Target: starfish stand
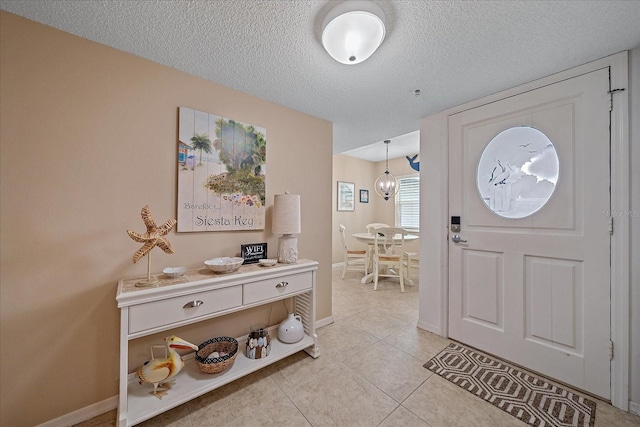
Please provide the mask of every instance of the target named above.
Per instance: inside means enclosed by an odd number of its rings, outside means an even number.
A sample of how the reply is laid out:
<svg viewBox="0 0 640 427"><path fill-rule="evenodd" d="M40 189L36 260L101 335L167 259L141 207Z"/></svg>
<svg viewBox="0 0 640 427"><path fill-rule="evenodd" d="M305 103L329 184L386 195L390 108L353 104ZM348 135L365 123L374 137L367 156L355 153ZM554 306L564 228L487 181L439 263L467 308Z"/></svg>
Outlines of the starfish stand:
<svg viewBox="0 0 640 427"><path fill-rule="evenodd" d="M135 286L140 287L153 286L161 281L157 279L151 279L151 275L150 254L153 248L157 246L161 248L164 252L169 254L173 253L170 243L165 237L171 228L177 224L175 219L169 220L159 227L156 224L151 215L148 204L142 208L141 215L142 219L146 226L146 233L138 233L128 230L127 233L133 240L140 243L144 243L142 247L133 255L133 262L135 263L146 254L148 263L147 270L147 278L136 283Z"/></svg>
<svg viewBox="0 0 640 427"><path fill-rule="evenodd" d="M151 251L149 251L146 255L148 261L147 272L147 276L146 280L142 280L136 283L135 287L145 287L149 286L154 285L160 282L160 280L156 279L151 279L151 270L150 257Z"/></svg>

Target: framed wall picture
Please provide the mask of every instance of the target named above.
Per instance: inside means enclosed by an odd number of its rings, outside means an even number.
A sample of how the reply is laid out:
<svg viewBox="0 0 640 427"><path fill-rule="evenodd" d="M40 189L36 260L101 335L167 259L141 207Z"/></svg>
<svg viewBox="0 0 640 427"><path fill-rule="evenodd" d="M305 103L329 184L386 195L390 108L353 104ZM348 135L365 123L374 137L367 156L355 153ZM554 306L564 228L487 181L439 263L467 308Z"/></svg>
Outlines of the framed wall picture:
<svg viewBox="0 0 640 427"><path fill-rule="evenodd" d="M177 232L205 232L265 229L266 130L261 127L185 107L179 107L178 151L177 156L178 179L177 210Z"/></svg>
<svg viewBox="0 0 640 427"><path fill-rule="evenodd" d="M354 183L338 181L337 184L337 211L355 211L355 185Z"/></svg>
<svg viewBox="0 0 640 427"><path fill-rule="evenodd" d="M368 203L369 201L369 191L365 189L360 189L359 192L359 199L360 203Z"/></svg>

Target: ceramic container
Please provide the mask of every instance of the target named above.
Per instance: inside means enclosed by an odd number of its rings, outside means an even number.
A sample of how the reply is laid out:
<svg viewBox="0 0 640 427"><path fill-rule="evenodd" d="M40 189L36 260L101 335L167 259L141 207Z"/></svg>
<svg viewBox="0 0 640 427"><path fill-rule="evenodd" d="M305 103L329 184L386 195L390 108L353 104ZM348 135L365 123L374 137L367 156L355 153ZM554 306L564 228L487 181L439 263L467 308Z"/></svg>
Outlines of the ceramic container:
<svg viewBox="0 0 640 427"><path fill-rule="evenodd" d="M278 332L278 339L285 343L294 343L299 341L303 338L304 334L304 327L300 316L293 313L289 313L288 317L279 325Z"/></svg>
<svg viewBox="0 0 640 427"><path fill-rule="evenodd" d="M244 261L244 259L240 257L220 257L216 258L204 261L204 262L208 269L216 273L227 273L232 272L238 270Z"/></svg>
<svg viewBox="0 0 640 427"><path fill-rule="evenodd" d="M176 278L181 276L186 272L186 268L184 267L168 267L164 269L163 268L163 272L167 277L172 278Z"/></svg>

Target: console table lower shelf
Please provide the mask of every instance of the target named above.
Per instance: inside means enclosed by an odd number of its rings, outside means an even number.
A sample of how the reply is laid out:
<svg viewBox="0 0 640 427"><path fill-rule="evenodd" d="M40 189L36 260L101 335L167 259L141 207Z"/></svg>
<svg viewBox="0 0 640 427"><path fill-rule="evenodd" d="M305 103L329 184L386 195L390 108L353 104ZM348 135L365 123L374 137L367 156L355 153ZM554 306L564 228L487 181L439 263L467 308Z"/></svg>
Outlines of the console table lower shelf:
<svg viewBox="0 0 640 427"><path fill-rule="evenodd" d="M139 384L137 379L133 373L128 375L128 402L127 425L135 425L189 401L206 393L296 353L303 350L307 351L313 358L318 356L314 354L316 341L313 337L305 334L302 340L296 343L290 344L283 343L276 338L272 338L270 354L266 357L259 359L250 359L245 356L246 336L238 339L239 346L237 355L233 365L224 372L217 374L206 374L201 372L194 358L195 352L183 356L185 366L175 378L175 384L161 400L148 393L154 389L150 384ZM270 331L271 336L274 336L276 331Z"/></svg>

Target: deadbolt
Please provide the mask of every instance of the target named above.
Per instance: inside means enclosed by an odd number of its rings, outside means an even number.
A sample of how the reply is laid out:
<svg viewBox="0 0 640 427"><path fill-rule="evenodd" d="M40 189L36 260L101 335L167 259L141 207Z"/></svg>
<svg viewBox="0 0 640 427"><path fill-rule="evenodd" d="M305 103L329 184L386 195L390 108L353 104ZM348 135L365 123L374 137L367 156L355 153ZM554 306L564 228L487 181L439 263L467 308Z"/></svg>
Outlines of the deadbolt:
<svg viewBox="0 0 640 427"><path fill-rule="evenodd" d="M458 231L459 233L461 229L460 226L460 216L451 216L451 221L450 228L451 226L451 231L457 233Z"/></svg>

